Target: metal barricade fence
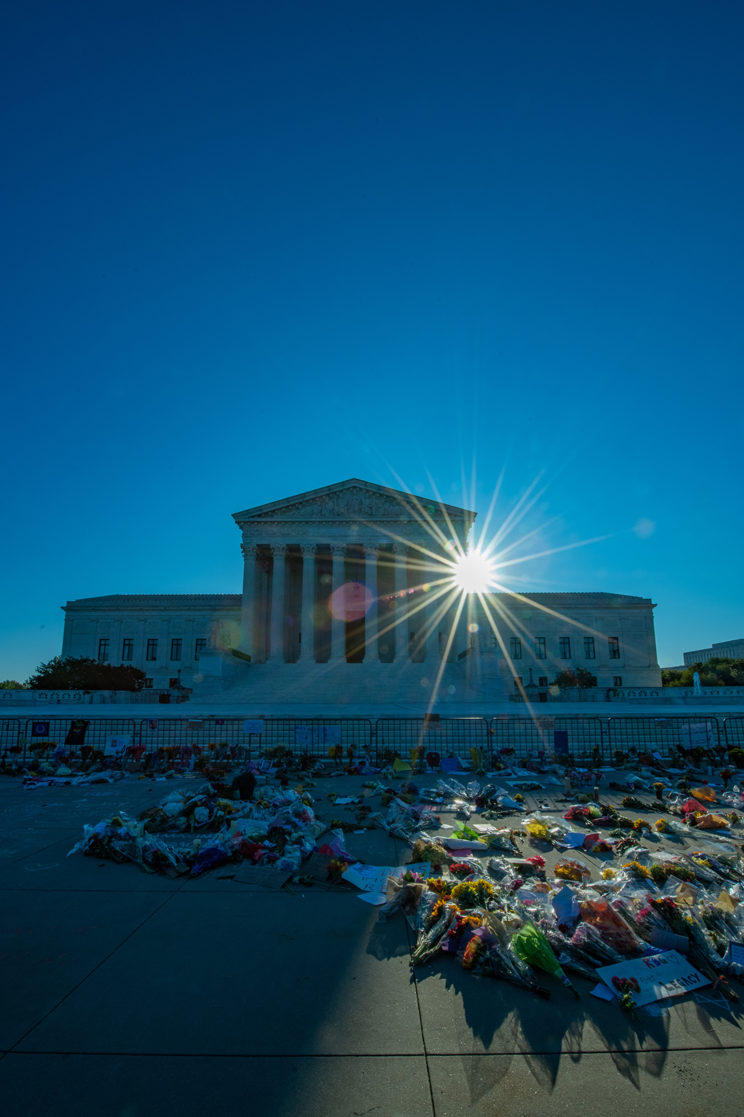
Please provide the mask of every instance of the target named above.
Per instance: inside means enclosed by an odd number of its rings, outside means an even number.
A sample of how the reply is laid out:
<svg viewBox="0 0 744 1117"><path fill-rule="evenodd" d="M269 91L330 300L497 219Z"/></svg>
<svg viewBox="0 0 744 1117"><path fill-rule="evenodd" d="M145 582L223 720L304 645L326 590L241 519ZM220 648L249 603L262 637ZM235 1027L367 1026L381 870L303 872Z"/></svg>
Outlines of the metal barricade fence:
<svg viewBox="0 0 744 1117"><path fill-rule="evenodd" d="M421 747L428 753L436 753L442 758L453 756L471 758L471 749L481 752L481 763L491 764L490 740L487 717L443 717L430 715L416 718L378 718L375 723L375 756L378 764L383 764L397 753L403 760L410 760L412 752Z"/></svg>
<svg viewBox="0 0 744 1117"><path fill-rule="evenodd" d="M1 718L0 723L0 764L4 765L21 755L23 746L20 742L22 720L17 718Z"/></svg>
<svg viewBox="0 0 744 1117"><path fill-rule="evenodd" d="M723 721L723 737L727 748L737 747L738 748L744 748L744 717L738 716L728 716Z"/></svg>
<svg viewBox="0 0 744 1117"><path fill-rule="evenodd" d="M159 768L184 764L204 754L213 759L237 763L280 748L315 758L328 758L330 749L341 747L344 758L366 752L380 765L396 753L406 760L420 746L428 753L472 759L476 749L484 766L495 760L553 754L560 734L570 759L580 761L613 760L615 752L656 752L666 757L679 750L724 746L744 748L744 716L717 717L712 715L631 716L603 718L583 715L518 717L507 714L488 717L383 717L378 719L329 717L247 719L242 717L83 717L42 715L0 718L0 767L15 769L42 759L75 767L94 751L112 763L125 762L128 767Z"/></svg>
<svg viewBox="0 0 744 1117"><path fill-rule="evenodd" d="M710 716L679 715L675 716L641 717L612 717L608 719L608 730L611 752L627 752L631 749L647 753L659 752L663 756L668 756L675 751L699 748L705 749L720 746L721 737L718 719Z"/></svg>
<svg viewBox="0 0 744 1117"><path fill-rule="evenodd" d="M512 755L519 760L543 754L552 755L556 749L556 733L566 734L567 755L574 759L584 759L590 762L607 758L608 748L605 719L587 716L559 716L513 717L508 714L491 718L490 726L493 754L497 760L502 753L506 760Z"/></svg>

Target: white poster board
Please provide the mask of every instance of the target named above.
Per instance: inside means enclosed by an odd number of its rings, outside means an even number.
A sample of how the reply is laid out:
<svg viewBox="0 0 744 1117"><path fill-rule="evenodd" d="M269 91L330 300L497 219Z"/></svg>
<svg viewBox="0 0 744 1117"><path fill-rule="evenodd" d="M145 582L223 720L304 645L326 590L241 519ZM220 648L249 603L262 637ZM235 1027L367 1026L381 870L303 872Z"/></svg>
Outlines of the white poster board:
<svg viewBox="0 0 744 1117"><path fill-rule="evenodd" d="M638 1007L666 998L692 992L712 983L691 965L688 959L675 951L670 951L597 969L597 975L616 995L621 992L613 983L613 978L629 980L634 984L630 994Z"/></svg>

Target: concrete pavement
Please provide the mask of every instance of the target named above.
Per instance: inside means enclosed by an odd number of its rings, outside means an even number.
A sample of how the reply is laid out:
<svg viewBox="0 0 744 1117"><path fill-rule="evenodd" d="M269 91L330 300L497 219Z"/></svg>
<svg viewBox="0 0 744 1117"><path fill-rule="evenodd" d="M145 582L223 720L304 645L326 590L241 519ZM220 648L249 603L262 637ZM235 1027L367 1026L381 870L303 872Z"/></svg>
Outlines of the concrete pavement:
<svg viewBox="0 0 744 1117"><path fill-rule="evenodd" d="M552 983L549 1003L505 984L477 978L445 960L410 973L408 932L402 918L378 924L377 913L346 888L292 885L281 890L263 885L260 868L247 885L228 875L232 866L190 881L146 874L137 867L66 854L88 823L123 809L134 814L185 781L124 780L115 785L25 789L11 777L0 782L0 976L0 1109L5 1117L23 1114L136 1117L247 1112L326 1117L483 1114L522 1117L550 1113L622 1111L630 1117L662 1105L680 1117L716 1111L717 1116L741 1113L741 1013L706 990L642 1014L637 1021L589 995L590 984L579 980L580 1002ZM349 853L374 863L403 863L409 849L381 831L348 836ZM335 817L325 793L359 789L359 777L319 780L313 792L320 817Z"/></svg>

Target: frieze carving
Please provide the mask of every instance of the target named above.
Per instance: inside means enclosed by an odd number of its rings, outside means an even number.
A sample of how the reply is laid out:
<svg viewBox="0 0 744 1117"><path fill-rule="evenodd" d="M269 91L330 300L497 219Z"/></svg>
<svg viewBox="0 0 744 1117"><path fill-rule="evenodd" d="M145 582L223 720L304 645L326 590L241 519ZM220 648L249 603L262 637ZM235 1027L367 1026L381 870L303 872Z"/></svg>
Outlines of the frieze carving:
<svg viewBox="0 0 744 1117"><path fill-rule="evenodd" d="M417 498L412 497L410 502L370 491L359 486L345 489L335 493L328 493L296 502L289 502L280 508L275 507L247 518L242 522L248 524L253 522L285 524L286 522L313 523L333 521L354 521L416 523L422 518L417 506ZM426 514L436 520L445 520L436 503L427 500L424 504ZM450 508L450 518L454 514Z"/></svg>

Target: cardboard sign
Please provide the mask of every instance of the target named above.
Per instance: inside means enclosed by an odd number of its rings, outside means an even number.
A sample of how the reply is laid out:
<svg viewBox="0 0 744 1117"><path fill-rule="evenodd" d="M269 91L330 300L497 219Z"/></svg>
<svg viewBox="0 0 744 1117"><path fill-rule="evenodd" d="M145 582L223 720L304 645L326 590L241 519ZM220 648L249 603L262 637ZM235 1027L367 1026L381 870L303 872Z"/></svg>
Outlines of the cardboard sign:
<svg viewBox="0 0 744 1117"><path fill-rule="evenodd" d="M629 980L633 983L632 997L638 1007L663 999L695 991L712 983L696 970L687 959L675 951L671 950L647 957L633 960L597 969L597 976L614 992L618 991L613 982L613 978Z"/></svg>

